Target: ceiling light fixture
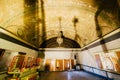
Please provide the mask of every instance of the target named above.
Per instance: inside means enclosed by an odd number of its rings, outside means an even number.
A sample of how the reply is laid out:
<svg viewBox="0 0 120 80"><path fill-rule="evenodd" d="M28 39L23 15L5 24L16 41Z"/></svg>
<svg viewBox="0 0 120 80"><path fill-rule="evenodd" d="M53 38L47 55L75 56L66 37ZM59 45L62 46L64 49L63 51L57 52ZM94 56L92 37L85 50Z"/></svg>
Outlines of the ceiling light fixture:
<svg viewBox="0 0 120 80"><path fill-rule="evenodd" d="M59 46L60 48L61 46L61 45L63 42L63 36L62 38L63 34L61 27L61 17L59 17L59 26L60 24L59 29L58 35L56 40Z"/></svg>

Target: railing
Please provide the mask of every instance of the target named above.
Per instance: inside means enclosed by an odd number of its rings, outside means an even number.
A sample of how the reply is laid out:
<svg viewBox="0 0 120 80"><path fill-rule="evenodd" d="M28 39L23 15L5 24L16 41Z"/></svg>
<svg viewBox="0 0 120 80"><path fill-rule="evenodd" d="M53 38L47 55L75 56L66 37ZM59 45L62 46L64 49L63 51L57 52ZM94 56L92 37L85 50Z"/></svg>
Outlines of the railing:
<svg viewBox="0 0 120 80"><path fill-rule="evenodd" d="M83 70L97 75L104 77L109 80L109 79L120 80L120 73L118 73L114 71L107 70L96 68L94 67L81 64L79 64L81 70Z"/></svg>

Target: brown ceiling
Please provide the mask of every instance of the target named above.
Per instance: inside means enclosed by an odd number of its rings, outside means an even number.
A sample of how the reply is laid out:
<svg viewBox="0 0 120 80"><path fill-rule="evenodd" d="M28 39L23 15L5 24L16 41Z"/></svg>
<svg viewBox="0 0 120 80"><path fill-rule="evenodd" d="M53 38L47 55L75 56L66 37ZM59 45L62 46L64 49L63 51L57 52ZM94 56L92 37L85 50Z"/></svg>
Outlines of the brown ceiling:
<svg viewBox="0 0 120 80"><path fill-rule="evenodd" d="M97 33L96 28L97 26L101 26L102 31L101 35L104 35L113 30L119 25L118 23L118 16L114 16L119 14L116 12L119 10L119 6L117 2L117 0L44 0L45 19L46 33L46 39L51 39L53 37L57 37L59 30L59 25L60 27L59 21L59 17L61 17L61 25L63 33L64 36L73 40L74 40L80 44L80 46L83 46L99 38ZM76 26L74 26L73 20L75 17L79 20L78 21L76 24ZM115 21L112 20L114 19ZM115 20L116 18L117 20Z"/></svg>
<svg viewBox="0 0 120 80"><path fill-rule="evenodd" d="M117 28L119 28L120 24L120 5L119 7L120 0L10 0L12 1L4 0L0 0L0 12L1 10L0 19L0 26L4 28L13 33L22 39L34 45L39 46L46 41L47 41L56 37L57 37L60 30L59 26L61 25L61 29L65 38L75 41L82 47L94 41L100 37L100 36L104 36L105 34L109 33ZM74 20L75 18L79 20L78 21L75 25ZM61 24L60 24L59 23L59 17L61 17ZM41 1L44 3L43 5L41 2Z"/></svg>

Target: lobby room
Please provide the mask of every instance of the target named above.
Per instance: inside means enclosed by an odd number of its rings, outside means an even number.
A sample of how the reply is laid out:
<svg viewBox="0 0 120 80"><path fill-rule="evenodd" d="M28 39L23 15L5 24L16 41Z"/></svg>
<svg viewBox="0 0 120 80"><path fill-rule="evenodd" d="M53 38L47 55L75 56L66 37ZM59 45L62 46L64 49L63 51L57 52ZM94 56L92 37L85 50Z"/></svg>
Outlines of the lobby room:
<svg viewBox="0 0 120 80"><path fill-rule="evenodd" d="M120 0L0 0L0 80L120 80Z"/></svg>

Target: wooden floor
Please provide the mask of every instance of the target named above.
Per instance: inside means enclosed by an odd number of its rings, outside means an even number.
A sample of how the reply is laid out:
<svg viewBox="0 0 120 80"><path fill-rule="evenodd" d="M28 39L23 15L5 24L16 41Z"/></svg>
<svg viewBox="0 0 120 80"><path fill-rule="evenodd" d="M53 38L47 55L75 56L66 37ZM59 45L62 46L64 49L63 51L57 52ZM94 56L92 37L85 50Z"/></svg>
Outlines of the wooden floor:
<svg viewBox="0 0 120 80"><path fill-rule="evenodd" d="M66 71L64 72L41 72L40 75L40 80L106 80L102 78L96 76L83 71Z"/></svg>

